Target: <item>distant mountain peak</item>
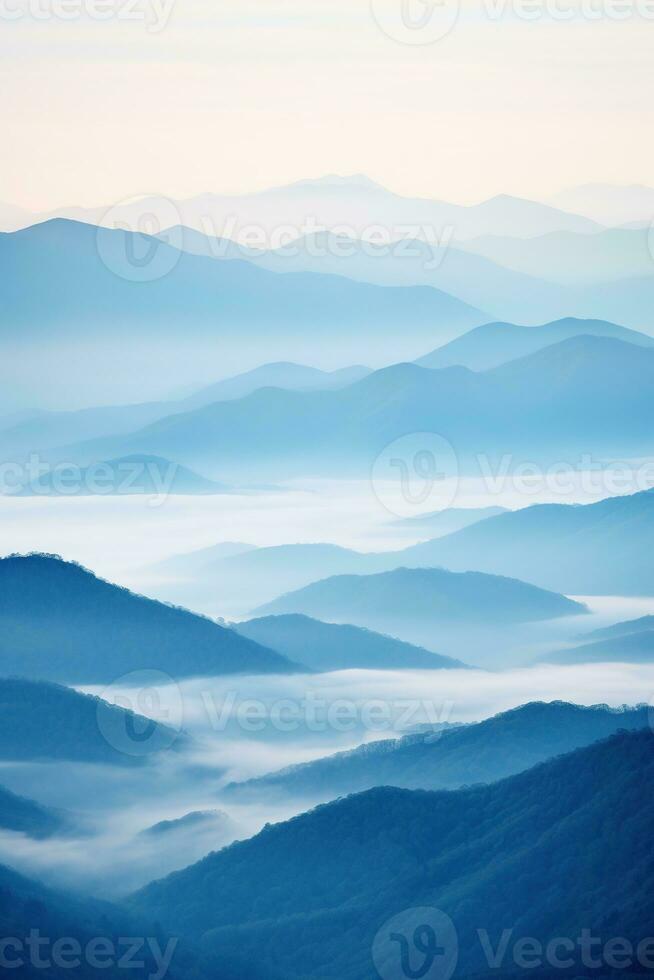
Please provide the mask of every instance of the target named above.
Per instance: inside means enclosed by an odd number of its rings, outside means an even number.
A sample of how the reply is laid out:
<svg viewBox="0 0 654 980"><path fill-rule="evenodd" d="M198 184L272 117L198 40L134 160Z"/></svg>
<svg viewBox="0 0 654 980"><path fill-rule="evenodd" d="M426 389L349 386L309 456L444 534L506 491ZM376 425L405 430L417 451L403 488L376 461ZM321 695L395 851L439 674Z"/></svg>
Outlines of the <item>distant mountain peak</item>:
<svg viewBox="0 0 654 980"><path fill-rule="evenodd" d="M352 187L369 190L387 192L386 188L374 181L365 174L359 173L348 175L341 175L332 173L321 176L323 177L303 179L287 186L294 188L311 188L332 187L343 188Z"/></svg>

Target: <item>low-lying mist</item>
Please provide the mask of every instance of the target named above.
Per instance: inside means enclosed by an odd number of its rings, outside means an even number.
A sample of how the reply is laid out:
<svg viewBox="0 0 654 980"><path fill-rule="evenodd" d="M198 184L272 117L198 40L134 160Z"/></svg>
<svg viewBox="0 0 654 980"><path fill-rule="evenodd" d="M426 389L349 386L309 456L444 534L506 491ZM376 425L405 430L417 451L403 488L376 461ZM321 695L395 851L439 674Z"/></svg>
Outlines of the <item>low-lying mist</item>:
<svg viewBox="0 0 654 980"><path fill-rule="evenodd" d="M249 837L269 822L284 820L312 804L312 800L273 802L261 796L236 804L222 792L225 785L372 741L406 734L424 725L475 721L534 700L565 700L587 705L606 703L613 706L648 701L654 693L654 666L607 664L587 666L538 666L501 672L469 671L345 671L332 674L198 679L171 686L152 714L159 717L168 711L167 699L181 699L184 729L193 737L192 747L184 752L169 751L132 768L68 763L4 764L0 769L0 784L45 805L64 809L72 814L73 826L68 836L38 842L11 832L0 834L0 862L18 863L23 870L52 883L116 897L195 861L235 840ZM197 811L219 811L195 821L156 829L161 821L175 821ZM136 695L132 689L112 690L112 695L128 701Z"/></svg>

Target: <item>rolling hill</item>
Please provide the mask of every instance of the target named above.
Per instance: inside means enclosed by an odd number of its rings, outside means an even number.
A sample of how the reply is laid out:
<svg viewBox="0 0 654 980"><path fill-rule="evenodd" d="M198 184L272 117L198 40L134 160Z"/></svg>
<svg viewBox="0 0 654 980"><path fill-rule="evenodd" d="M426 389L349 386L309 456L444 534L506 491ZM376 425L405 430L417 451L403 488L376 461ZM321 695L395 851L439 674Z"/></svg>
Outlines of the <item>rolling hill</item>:
<svg viewBox="0 0 654 980"><path fill-rule="evenodd" d="M66 832L73 826L69 817L60 811L41 805L32 800L19 796L0 786L0 830L19 833L34 839L44 839L53 837Z"/></svg>
<svg viewBox="0 0 654 980"><path fill-rule="evenodd" d="M334 671L356 669L384 670L423 669L464 669L468 666L451 658L442 656L387 636L354 626L321 622L304 615L289 614L265 617L235 624L238 633L280 653L294 662L303 664L313 671Z"/></svg>
<svg viewBox="0 0 654 980"><path fill-rule="evenodd" d="M163 820L142 830L140 834L146 836L156 838L166 835L174 835L190 833L209 832L217 836L226 836L235 830L227 814L219 810L208 810L206 811L194 811L175 819Z"/></svg>
<svg viewBox="0 0 654 980"><path fill-rule="evenodd" d="M69 688L41 681L31 681L18 678L0 679L0 759L14 762L67 761L117 765L137 764L146 754L152 756L173 746L183 748L189 744L188 737L164 725L150 721L98 698L79 693ZM123 751L123 742L134 732L130 751ZM139 740L143 746L143 752L139 752Z"/></svg>
<svg viewBox="0 0 654 980"><path fill-rule="evenodd" d="M654 615L647 615L634 620L620 622L613 625L595 630L585 634L582 638L586 641L621 638L628 635L654 630Z"/></svg>
<svg viewBox="0 0 654 980"><path fill-rule="evenodd" d="M583 644L581 646L554 651L540 658L543 662L561 664L596 663L654 663L654 629L630 634Z"/></svg>
<svg viewBox="0 0 654 980"><path fill-rule="evenodd" d="M169 674L171 678L238 673L288 673L296 669L287 659L201 616L142 597L98 578L80 566L45 554L0 558L0 627L0 673L80 684L111 683L125 673L152 669Z"/></svg>
<svg viewBox="0 0 654 980"><path fill-rule="evenodd" d="M444 637L449 644L451 633L467 636L501 630L520 624L582 614L587 610L584 606L561 595L545 591L517 580L473 572L461 574L438 568L398 568L393 571L371 575L341 575L325 579L283 596L257 611L259 615L298 613L329 622L352 624L405 638L411 642L437 646Z"/></svg>
<svg viewBox="0 0 654 980"><path fill-rule="evenodd" d="M477 723L448 729L441 732L413 734L396 739L373 742L352 750L288 768L226 787L226 796L237 799L265 799L291 797L317 803L380 786L391 785L407 789L457 789L465 785L493 782L518 773L548 759L607 737L622 729L647 728L651 722L648 706L615 711L604 705L585 707L561 702L528 704Z"/></svg>
<svg viewBox="0 0 654 980"><path fill-rule="evenodd" d="M258 548L242 545L220 545L163 561L152 569L150 581L156 595L175 602L185 601L211 614L222 613L230 618L246 618L255 607L272 600L281 593L294 590L326 576L378 567L379 561L375 555L370 556L331 544L300 543Z"/></svg>
<svg viewBox="0 0 654 980"><path fill-rule="evenodd" d="M258 956L292 980L369 980L374 974L372 951L376 936L384 937L384 926L407 909L437 909L450 918L454 937L451 955L458 954L457 978L491 971L478 932L485 929L495 950L505 928L510 942L532 936L545 945L556 937L569 937L572 976L581 975L582 965L576 939L590 922L604 942L619 935L637 944L651 934L650 910L654 898L651 779L654 775L654 736L649 729L622 733L490 785L450 791L431 792L382 787L326 805L285 823L269 826L253 839L230 846L194 866L146 887L132 898L130 907L195 939L220 956L238 948L243 956ZM510 951L491 974L505 978L516 971ZM545 964L532 975L551 976ZM398 948L389 939L385 958Z"/></svg>
<svg viewBox="0 0 654 980"><path fill-rule="evenodd" d="M274 363L262 365L250 371L216 382L181 398L134 404L92 407L69 411L38 411L18 413L3 419L0 428L0 458L11 460L27 458L30 452L46 453L50 458L61 447L80 441L129 433L166 416L181 413L215 402L244 397L263 387L278 387L293 390L320 390L344 386L365 376L370 369L354 366L329 372L290 363Z"/></svg>

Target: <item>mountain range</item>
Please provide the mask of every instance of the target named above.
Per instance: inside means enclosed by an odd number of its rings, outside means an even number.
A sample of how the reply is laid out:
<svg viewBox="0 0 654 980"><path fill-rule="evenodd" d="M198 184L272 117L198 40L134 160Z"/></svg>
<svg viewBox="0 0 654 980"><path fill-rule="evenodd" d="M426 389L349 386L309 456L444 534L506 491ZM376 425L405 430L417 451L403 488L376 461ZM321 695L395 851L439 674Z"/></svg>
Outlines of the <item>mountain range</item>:
<svg viewBox="0 0 654 980"><path fill-rule="evenodd" d="M480 374L458 366L434 371L411 364L395 364L337 391L299 392L264 388L245 398L213 405L162 419L131 435L82 443L68 449L71 458L94 460L140 453L162 455L209 474L219 459L222 479L243 480L314 475L368 477L373 461L391 442L411 432L434 432L449 440L457 455L460 468L472 475L482 475L482 462L493 469L505 457L515 466L525 462L560 462L590 454L613 459L646 454L653 419L650 392L654 379L654 351L608 337L576 336Z"/></svg>
<svg viewBox="0 0 654 980"><path fill-rule="evenodd" d="M184 397L160 401L112 406L108 405L67 411L52 411L38 410L15 413L0 419L0 458L11 460L27 458L30 453L42 453L48 458L52 450L80 441L129 433L166 416L178 414L219 401L242 398L264 387L279 387L291 390L316 390L342 387L359 379L371 371L361 366L353 366L329 372L298 364L279 362L262 365L255 369L215 382Z"/></svg>
<svg viewBox="0 0 654 980"><path fill-rule="evenodd" d="M417 225L411 237L401 236L399 240L381 244L325 230L302 236L278 248L253 249L226 239L217 239L185 226L163 232L162 240L174 239L185 252L225 261L240 259L277 273L327 273L366 283L383 286L432 286L495 316L530 324L565 316L616 318L634 327L651 329L652 321L641 295L651 274L652 260L649 249L647 228L609 230L592 234L569 231L554 231L534 237L508 237L501 231L496 235L483 235L464 242L452 240L448 228L442 231L425 226L422 239Z"/></svg>
<svg viewBox="0 0 654 980"><path fill-rule="evenodd" d="M566 316L612 320L634 329L654 330L651 313L654 296L646 226L608 230L593 220L543 204L504 195L467 207L397 195L360 176L310 181L234 199L211 194L176 203L148 198L121 208L61 208L54 217L7 211L0 239L0 260L4 274L0 336L20 327L14 346L6 347L7 364L2 376L7 408L84 407L95 402L158 400L170 385L197 385L199 377L243 368L255 344L262 359L321 359L326 367L363 360L374 350L375 365L416 357L421 348L454 338L466 329L495 318L533 324ZM172 215L157 239L123 229L138 228L142 211ZM263 236L258 246L238 244L239 233L255 226ZM280 226L297 228L290 246L274 240ZM385 230L389 244L376 244L366 238L372 227ZM99 355L107 369L107 382L92 373ZM151 362L152 338L158 339L156 363ZM39 290L29 288L38 269ZM72 358L83 370L71 371ZM47 380L49 404L43 399Z"/></svg>
<svg viewBox="0 0 654 980"><path fill-rule="evenodd" d="M0 623L3 632L0 641L0 673L79 684L111 683L124 674L147 669L165 672L172 678L245 673L289 673L296 669L287 659L206 618L141 596L102 580L80 566L46 554L0 558Z"/></svg>
<svg viewBox="0 0 654 980"><path fill-rule="evenodd" d="M178 251L160 240L120 230L98 229L91 225L58 219L0 237L3 301L0 317L0 341L12 341L11 357L2 374L6 403L14 408L44 407L45 378L50 402L70 409L109 400L142 401L159 398L170 385L197 384L199 369L206 376L226 374L251 360L255 349L259 361L293 359L358 363L373 351L378 364L413 356L438 339L447 340L490 317L460 301L431 287L384 288L329 275L308 273L280 276L240 260L224 263ZM106 380L99 379L94 368L101 359ZM38 269L39 290L31 288ZM156 342L156 366L151 359Z"/></svg>
<svg viewBox="0 0 654 980"><path fill-rule="evenodd" d="M355 749L291 767L226 787L226 795L237 800L290 797L315 803L324 802L379 786L391 785L408 789L457 789L465 785L494 782L527 769L548 759L610 736L621 730L647 728L650 721L649 707L615 710L603 705L587 707L561 702L527 704L477 723L449 728L442 731L411 734L397 739L372 742Z"/></svg>
<svg viewBox="0 0 654 980"><path fill-rule="evenodd" d="M333 545L304 543L260 547L240 542L224 542L194 551L171 556L144 569L144 579L155 594L171 601L185 601L208 612L216 609L216 596L245 612L284 593L333 574L362 573L386 570L402 563L402 552L364 553ZM443 536L483 519L505 512L505 508L492 506L485 508L452 508L392 522L396 526L432 537Z"/></svg>
<svg viewBox="0 0 654 980"><path fill-rule="evenodd" d="M577 647L560 649L552 652L540 658L543 662L560 664L597 663L640 663L648 664L654 662L654 629L647 631L642 631L613 638L587 643Z"/></svg>
<svg viewBox="0 0 654 980"><path fill-rule="evenodd" d="M479 326L418 359L414 362L420 366L436 370L454 366L462 366L474 371L486 371L511 361L520 359L563 341L585 336L613 338L640 347L654 348L654 338L609 322L570 318L532 327L525 327L510 323L490 323Z"/></svg>
<svg viewBox="0 0 654 980"><path fill-rule="evenodd" d="M633 494L608 498L588 505L541 504L493 517L441 539L417 545L397 555L396 559L410 566L431 566L438 563L460 571L472 568L494 574L515 576L544 588L556 588L569 595L654 595L654 564L651 557L654 544L654 489Z"/></svg>
<svg viewBox="0 0 654 980"><path fill-rule="evenodd" d="M256 606L334 575L369 575L401 568L448 568L457 572L478 571L520 579L543 588L571 595L648 595L654 588L654 568L649 557L651 549L642 545L651 539L654 522L654 492L644 491L634 494L607 498L594 504L540 504L484 516L460 529L447 530L448 511L441 512L421 517L398 522L403 528L415 525L416 531L432 535L428 541L397 551L363 553L330 545L287 545L258 549L246 544L219 545L161 562L150 573L151 588L173 601L193 597L199 608L216 609L216 595L244 614ZM615 636L630 632L628 624L616 628ZM608 552L616 557L611 563L604 559ZM605 639L591 634L582 639Z"/></svg>
<svg viewBox="0 0 654 980"><path fill-rule="evenodd" d="M373 946L388 960L395 951L398 977L399 948L383 930L403 911L416 910L411 935L428 907L448 916L452 946L439 952L453 957L458 978L491 971L478 932L484 929L494 950L508 929L507 944L529 936L545 944L557 937L567 937L571 976L583 975L577 938L592 928L604 943L618 935L637 944L651 935L652 879L654 805L649 789L654 770L654 736L648 728L616 735L491 785L436 792L380 787L320 807L284 823L266 827L258 836L208 856L200 863L149 886L132 897L130 907L191 938L219 956L237 950L246 958L261 959L291 980L371 980ZM492 974L504 978L518 972L510 951ZM533 975L552 976L545 963Z"/></svg>
<svg viewBox="0 0 654 980"><path fill-rule="evenodd" d="M120 222L128 227L139 227L138 218L144 213L157 216L161 227L169 231L172 214L176 211L181 224L213 236L236 238L244 228L270 234L292 225L300 231L310 220L316 228L342 226L351 227L360 235L372 228L384 227L399 237L405 224L438 230L451 228L458 241L503 229L506 235L526 238L556 230L568 230L588 234L602 229L598 222L573 214L568 214L554 206L507 195L500 195L473 205L459 205L428 198L411 198L394 193L362 174L342 176L331 174L315 179L308 179L250 194L235 195L205 194L182 200L149 197L132 201L122 206L89 208L71 207L27 218L30 223L50 217L60 217L96 224Z"/></svg>

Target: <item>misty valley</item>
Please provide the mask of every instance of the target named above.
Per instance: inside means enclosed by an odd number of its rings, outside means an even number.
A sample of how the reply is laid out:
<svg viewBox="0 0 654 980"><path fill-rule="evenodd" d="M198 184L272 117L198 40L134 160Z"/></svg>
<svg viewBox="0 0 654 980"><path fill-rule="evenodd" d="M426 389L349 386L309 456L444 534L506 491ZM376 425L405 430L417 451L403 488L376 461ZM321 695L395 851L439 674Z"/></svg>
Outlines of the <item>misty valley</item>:
<svg viewBox="0 0 654 980"><path fill-rule="evenodd" d="M251 192L148 194L111 204L99 169L92 186L62 208L38 203L0 206L0 975L30 980L478 980L637 979L654 972L654 571L654 190L638 183L584 183L557 195L493 193L462 204L356 175L290 179ZM175 17L146 53L120 38L119 70L172 71L165 107L206 91L185 72L229 70L230 117L250 119L247 142L222 140L218 169L236 152L246 180L256 128L246 109L261 81L243 38L219 58L202 44L235 27L257 1L184 21L196 60L167 49ZM275 84L309 45L315 11L299 1L256 12L260 29L276 33ZM415 67L412 35L448 12L449 3L415 21L374 0L369 23ZM305 154L321 129L322 48L292 92L315 108L291 139L283 126L279 144ZM374 112L391 112L384 141L410 110L383 109L399 64L373 47L365 63L385 92ZM68 24L71 66L100 27L90 14L84 24ZM81 113L125 84L113 76L78 100ZM112 171L116 130L109 125L98 141ZM343 42L343 67L357 63L349 45L371 43L356 31ZM277 140L269 140L257 164L273 175ZM52 182L65 189L69 169L53 158ZM464 109L438 133L467 132ZM204 164L186 157L171 188ZM173 158L159 153L162 180ZM474 91L498 84L491 71Z"/></svg>

